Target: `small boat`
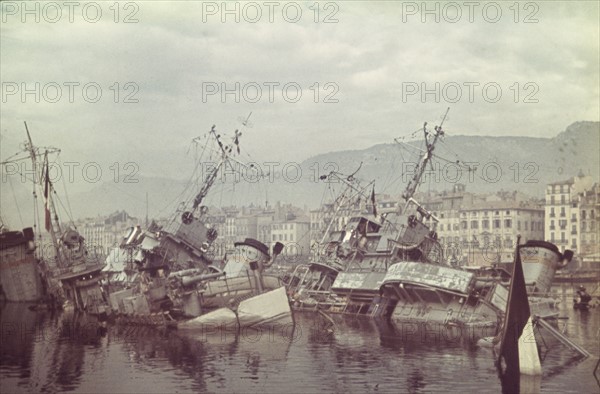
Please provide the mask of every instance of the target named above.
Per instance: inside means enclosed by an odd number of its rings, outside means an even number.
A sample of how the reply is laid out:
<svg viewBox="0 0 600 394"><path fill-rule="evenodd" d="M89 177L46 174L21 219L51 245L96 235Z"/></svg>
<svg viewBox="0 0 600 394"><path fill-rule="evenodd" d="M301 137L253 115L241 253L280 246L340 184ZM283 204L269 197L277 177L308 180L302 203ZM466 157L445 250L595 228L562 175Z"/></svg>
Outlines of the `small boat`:
<svg viewBox="0 0 600 394"><path fill-rule="evenodd" d="M587 310L591 307L590 303L592 299L591 295L587 293L585 286L580 285L576 292L576 296L573 299L573 308L581 310Z"/></svg>

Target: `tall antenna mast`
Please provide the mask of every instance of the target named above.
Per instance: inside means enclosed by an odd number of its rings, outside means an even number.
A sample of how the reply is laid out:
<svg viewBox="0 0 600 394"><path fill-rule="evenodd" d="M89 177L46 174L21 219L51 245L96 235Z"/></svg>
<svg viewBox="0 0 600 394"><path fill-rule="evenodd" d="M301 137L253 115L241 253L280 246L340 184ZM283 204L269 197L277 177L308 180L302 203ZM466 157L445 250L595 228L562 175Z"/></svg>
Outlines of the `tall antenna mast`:
<svg viewBox="0 0 600 394"><path fill-rule="evenodd" d="M414 195L418 186L419 186L422 177L427 165L431 160L435 146L440 136L444 135L444 131L442 130L442 126L446 118L449 111L448 107L443 117L440 126L434 126L433 140L429 143L429 137L432 133L426 129L427 123L425 121L423 128L426 150L421 154L419 164L412 178L409 182L402 196L406 203L405 208Z"/></svg>
<svg viewBox="0 0 600 394"><path fill-rule="evenodd" d="M322 180L335 176L338 181L342 182L345 186L344 190L340 194L333 203L335 208L333 211L327 226L323 232L320 244L324 244L327 236L330 231L334 221L339 212L343 207L347 210L346 204L357 196L368 197L367 193L364 191L374 183L374 181L369 182L365 187L361 187L360 185L356 186L352 183L355 180L354 175L359 171L362 166L362 162L358 169L352 174L345 178L339 176L340 174L332 171L329 175L320 176Z"/></svg>
<svg viewBox="0 0 600 394"><path fill-rule="evenodd" d="M45 193L44 185L44 181L48 183L47 197L43 204L48 204L44 209L50 211L50 221L48 231L50 234L56 254L56 258L58 262L62 262L62 258L61 249L58 242L55 227L59 233L62 233L59 220L56 212L52 195L53 186L49 181L44 178L48 176L43 170L38 178L37 172L37 161L38 149L33 144L31 136L26 122L24 122L28 140L26 148L31 158L33 169L34 199L37 195L35 191L37 185ZM48 169L49 162L48 159L48 154L58 151L58 149L50 148L46 148L44 155L44 166ZM54 226L52 223L53 218L55 222Z"/></svg>
<svg viewBox="0 0 600 394"><path fill-rule="evenodd" d="M208 193L214 182L220 169L229 159L229 155L232 151L235 144L239 153L239 138L242 133L236 130L232 143L226 146L220 139L220 134L217 135L214 124L211 129L210 133L216 140L220 150L221 156L219 163L209 173L206 177L204 182L200 190L194 199L191 211L187 211L182 214L182 222L185 224L190 224L193 220L194 216L193 215Z"/></svg>
<svg viewBox="0 0 600 394"><path fill-rule="evenodd" d="M146 209L145 224L146 229L148 226L148 192L146 192Z"/></svg>

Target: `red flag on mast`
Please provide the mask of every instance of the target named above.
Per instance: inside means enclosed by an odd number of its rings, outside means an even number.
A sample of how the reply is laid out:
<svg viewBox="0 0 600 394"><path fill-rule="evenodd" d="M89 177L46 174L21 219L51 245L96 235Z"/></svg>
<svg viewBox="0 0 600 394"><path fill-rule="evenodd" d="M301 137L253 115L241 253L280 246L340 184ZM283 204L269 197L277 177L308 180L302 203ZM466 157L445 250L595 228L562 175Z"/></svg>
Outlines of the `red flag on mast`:
<svg viewBox="0 0 600 394"><path fill-rule="evenodd" d="M377 216L377 210L375 196L375 190L373 185L373 187L371 196L371 200L373 212L373 214L376 218Z"/></svg>
<svg viewBox="0 0 600 394"><path fill-rule="evenodd" d="M51 224L50 201L50 190L51 186L49 176L49 166L47 161L46 166L44 177L44 188L45 210L45 229L49 232L51 228Z"/></svg>

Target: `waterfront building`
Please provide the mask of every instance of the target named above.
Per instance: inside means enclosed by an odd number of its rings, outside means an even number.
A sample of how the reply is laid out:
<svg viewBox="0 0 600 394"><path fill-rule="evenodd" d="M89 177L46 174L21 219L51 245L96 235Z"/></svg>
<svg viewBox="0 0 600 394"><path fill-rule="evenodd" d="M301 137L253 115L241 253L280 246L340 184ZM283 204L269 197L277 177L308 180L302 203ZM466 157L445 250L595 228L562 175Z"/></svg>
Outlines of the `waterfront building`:
<svg viewBox="0 0 600 394"><path fill-rule="evenodd" d="M597 249L598 235L597 225L598 205L598 185L593 183L592 177L581 174L569 179L548 184L546 188L545 199L545 240L556 244L560 250L570 249L575 252L575 266L582 266L583 256L591 256L598 253Z"/></svg>

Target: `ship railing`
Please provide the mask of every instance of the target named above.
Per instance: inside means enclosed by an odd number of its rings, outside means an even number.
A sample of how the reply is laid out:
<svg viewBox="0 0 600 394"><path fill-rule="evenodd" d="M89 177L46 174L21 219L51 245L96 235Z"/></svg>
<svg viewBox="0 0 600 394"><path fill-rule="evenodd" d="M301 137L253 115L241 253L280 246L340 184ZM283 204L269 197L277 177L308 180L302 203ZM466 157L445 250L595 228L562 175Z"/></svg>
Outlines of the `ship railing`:
<svg viewBox="0 0 600 394"><path fill-rule="evenodd" d="M528 292L528 296L531 297L550 298L560 298L558 294L551 292Z"/></svg>
<svg viewBox="0 0 600 394"><path fill-rule="evenodd" d="M309 295L326 295L331 293L331 291L327 290L312 290L306 289L302 291L304 292L302 293Z"/></svg>
<svg viewBox="0 0 600 394"><path fill-rule="evenodd" d="M345 272L367 273L376 272L383 272L387 271L383 268L367 267L357 267L359 268L354 268Z"/></svg>

